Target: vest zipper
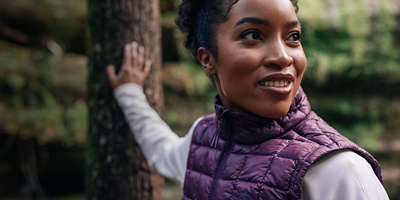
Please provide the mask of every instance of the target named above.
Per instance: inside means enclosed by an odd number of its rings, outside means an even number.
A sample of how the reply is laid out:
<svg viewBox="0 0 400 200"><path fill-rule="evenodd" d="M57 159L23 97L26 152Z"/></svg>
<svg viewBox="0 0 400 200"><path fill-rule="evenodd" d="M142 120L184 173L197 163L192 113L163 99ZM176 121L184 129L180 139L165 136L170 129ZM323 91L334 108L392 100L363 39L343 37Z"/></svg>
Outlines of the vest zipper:
<svg viewBox="0 0 400 200"><path fill-rule="evenodd" d="M209 200L213 200L214 199L214 195L216 188L218 180L219 179L226 164L227 159L229 156L231 152L233 145L233 138L229 129L228 127L228 141L225 147L224 153L220 163L218 167L217 172L215 176L213 181L209 198Z"/></svg>

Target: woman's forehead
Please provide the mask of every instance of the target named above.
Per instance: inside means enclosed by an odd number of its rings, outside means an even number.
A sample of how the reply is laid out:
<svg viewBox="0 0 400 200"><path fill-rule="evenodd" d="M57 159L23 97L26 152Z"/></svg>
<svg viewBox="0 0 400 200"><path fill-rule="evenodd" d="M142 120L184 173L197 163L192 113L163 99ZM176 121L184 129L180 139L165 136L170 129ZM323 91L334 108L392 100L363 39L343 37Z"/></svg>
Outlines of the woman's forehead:
<svg viewBox="0 0 400 200"><path fill-rule="evenodd" d="M297 19L297 15L293 6L290 0L240 0L235 4L233 5L230 13L229 14L229 19L236 21L246 17L256 17L264 19L270 18L274 19L285 18L289 18L292 22L292 20Z"/></svg>
<svg viewBox="0 0 400 200"><path fill-rule="evenodd" d="M232 5L232 9L257 9L261 7L259 6L268 7L268 9L281 10L294 9L292 2L289 0L238 0L237 2Z"/></svg>

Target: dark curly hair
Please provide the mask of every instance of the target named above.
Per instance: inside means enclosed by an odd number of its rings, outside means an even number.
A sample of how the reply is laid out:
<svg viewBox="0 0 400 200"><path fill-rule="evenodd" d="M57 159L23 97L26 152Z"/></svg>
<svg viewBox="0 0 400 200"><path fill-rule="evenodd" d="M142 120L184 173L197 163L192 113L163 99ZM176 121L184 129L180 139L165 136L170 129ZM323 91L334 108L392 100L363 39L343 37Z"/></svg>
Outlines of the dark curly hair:
<svg viewBox="0 0 400 200"><path fill-rule="evenodd" d="M217 25L227 21L229 16L232 6L240 0L182 0L178 10L178 16L175 22L182 32L186 35L185 46L187 49L192 51L193 56L197 59L197 52L198 48L202 47L206 48L217 60L217 47L215 41L215 28ZM298 8L297 4L298 0L291 0L291 1L295 8L297 13Z"/></svg>

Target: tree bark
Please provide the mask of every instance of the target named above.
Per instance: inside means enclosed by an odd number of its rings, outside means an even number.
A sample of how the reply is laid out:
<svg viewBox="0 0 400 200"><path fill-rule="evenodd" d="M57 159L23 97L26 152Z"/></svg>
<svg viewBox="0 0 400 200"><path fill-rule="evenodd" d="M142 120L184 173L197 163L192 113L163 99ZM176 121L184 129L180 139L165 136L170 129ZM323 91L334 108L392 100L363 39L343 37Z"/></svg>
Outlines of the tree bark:
<svg viewBox="0 0 400 200"><path fill-rule="evenodd" d="M158 0L88 0L88 56L89 60L88 95L89 118L88 143L86 159L86 199L145 199L161 199L161 191L163 184L163 178L152 168L148 166L127 125L122 114L113 97L112 91L106 79L105 69L108 64L112 63L119 68L121 64L124 43L135 41L146 47L146 56L152 60L152 70L145 85L145 92L151 106L161 113L163 109L163 98L161 80L161 48L159 4Z"/></svg>

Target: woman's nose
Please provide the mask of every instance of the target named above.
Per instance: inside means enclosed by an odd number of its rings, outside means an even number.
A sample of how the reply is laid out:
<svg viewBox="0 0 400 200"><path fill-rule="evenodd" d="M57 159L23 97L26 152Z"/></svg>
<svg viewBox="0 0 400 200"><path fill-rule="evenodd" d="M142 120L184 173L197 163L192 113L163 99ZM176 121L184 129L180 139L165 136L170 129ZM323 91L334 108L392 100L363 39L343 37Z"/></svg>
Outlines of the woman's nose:
<svg viewBox="0 0 400 200"><path fill-rule="evenodd" d="M276 41L271 44L271 42L267 47L267 48L263 61L263 65L268 67L281 68L285 68L293 64L294 60L293 57L290 56L288 52L290 47L286 46L284 42L285 41Z"/></svg>

